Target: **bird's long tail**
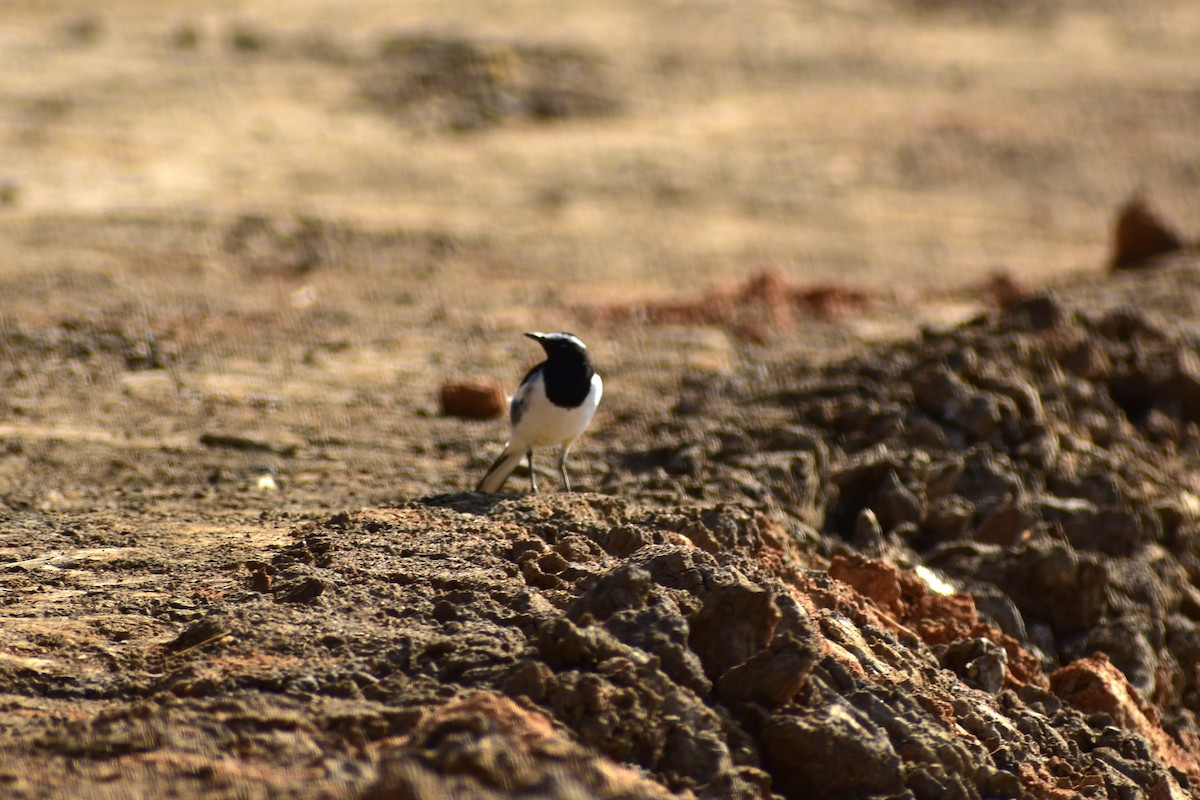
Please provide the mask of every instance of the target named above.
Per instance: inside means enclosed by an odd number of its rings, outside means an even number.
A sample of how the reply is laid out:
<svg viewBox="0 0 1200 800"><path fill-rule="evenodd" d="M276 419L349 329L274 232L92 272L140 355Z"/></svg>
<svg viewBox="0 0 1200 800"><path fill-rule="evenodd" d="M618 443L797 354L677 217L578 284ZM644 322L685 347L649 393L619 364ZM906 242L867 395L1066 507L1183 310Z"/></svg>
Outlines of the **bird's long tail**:
<svg viewBox="0 0 1200 800"><path fill-rule="evenodd" d="M493 464L478 485L476 491L490 493L498 492L526 454L523 449L515 447L510 443Z"/></svg>

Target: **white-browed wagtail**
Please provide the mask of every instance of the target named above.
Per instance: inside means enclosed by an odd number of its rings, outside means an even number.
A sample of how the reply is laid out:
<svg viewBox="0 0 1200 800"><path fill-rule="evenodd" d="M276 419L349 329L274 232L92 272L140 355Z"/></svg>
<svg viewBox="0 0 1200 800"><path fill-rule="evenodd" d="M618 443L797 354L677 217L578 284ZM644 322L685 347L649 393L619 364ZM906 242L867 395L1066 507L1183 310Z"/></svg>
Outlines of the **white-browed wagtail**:
<svg viewBox="0 0 1200 800"><path fill-rule="evenodd" d="M533 448L556 446L560 448L558 463L565 490L572 490L565 465L570 449L588 426L601 399L604 384L592 366L586 345L571 333L530 333L524 334L540 343L546 354L546 359L528 371L510 402L511 435L506 447L478 485L477 491L492 493L498 492L523 457L528 459L532 490L538 491L533 462Z"/></svg>

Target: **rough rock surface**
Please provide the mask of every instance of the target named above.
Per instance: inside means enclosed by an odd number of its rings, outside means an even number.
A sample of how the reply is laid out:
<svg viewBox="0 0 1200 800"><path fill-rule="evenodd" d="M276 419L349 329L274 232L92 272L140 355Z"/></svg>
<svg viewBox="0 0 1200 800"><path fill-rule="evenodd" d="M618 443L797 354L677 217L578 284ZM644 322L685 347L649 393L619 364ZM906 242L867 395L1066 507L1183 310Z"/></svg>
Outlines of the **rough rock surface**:
<svg viewBox="0 0 1200 800"><path fill-rule="evenodd" d="M22 795L21 762L49 758L90 768L114 757L134 771L163 758L216 772L208 788L235 790L240 776L212 763L213 754L234 746L242 753L238 770L298 769L332 792L350 786L362 797L654 797L678 793L700 797L1057 797L1062 789L1106 797L1150 787L1176 797L1200 775L1195 760L1164 733L1152 708L1102 659L1064 667L1048 683L1020 642L975 617L970 596L931 594L922 581L882 561L851 555L824 569L819 555L804 556L772 517L733 505L657 511L602 495L509 499L467 494L438 497L393 510L365 510L299 526L266 562L229 565L231 582L219 600L155 654L115 653L111 672L42 675L35 665L6 664L5 681L47 698L127 697L98 718L48 718L39 733L5 745L12 796ZM275 578L267 588L255 576L267 570Z"/></svg>
<svg viewBox="0 0 1200 800"><path fill-rule="evenodd" d="M1160 710L1165 725L1193 743L1200 703L1195 667L1200 606L1200 499L1195 481L1200 413L1200 353L1195 339L1128 307L1087 317L1045 294L1032 297L1006 312L823 368L777 367L768 389L741 378L698 384L678 403L679 420L665 427L663 438L684 442L677 450L665 449L646 477L704 499L743 497L786 514L793 533L835 560L831 571L872 597L895 618L904 619L908 608L897 582L864 572L837 555L856 552L915 567L971 597L985 618L1050 670L1100 651ZM959 646L955 658L984 667Z"/></svg>
<svg viewBox="0 0 1200 800"><path fill-rule="evenodd" d="M1200 414L1200 350L1191 330L1131 309L1081 314L1055 295L1036 295L991 316L826 365L779 361L721 375L699 374L682 390L673 415L648 432L613 427L600 493L488 496L466 492L302 517L247 515L245 535L149 525L126 529L105 512L17 516L3 528L2 600L10 609L0 650L0 794L17 798L198 792L214 797L999 798L1181 798L1200 795L1200 593L1200 489L1195 482ZM285 452L277 436L206 442L203 457ZM122 359L132 344L116 336L108 349ZM14 355L33 346L10 335Z"/></svg>

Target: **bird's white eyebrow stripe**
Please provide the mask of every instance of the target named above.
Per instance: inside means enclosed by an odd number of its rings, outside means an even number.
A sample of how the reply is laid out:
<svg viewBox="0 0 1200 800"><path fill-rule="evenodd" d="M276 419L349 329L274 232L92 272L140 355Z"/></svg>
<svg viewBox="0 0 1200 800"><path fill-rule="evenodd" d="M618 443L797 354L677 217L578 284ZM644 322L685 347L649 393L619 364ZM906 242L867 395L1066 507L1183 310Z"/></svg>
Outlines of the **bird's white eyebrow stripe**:
<svg viewBox="0 0 1200 800"><path fill-rule="evenodd" d="M553 334L545 334L545 338L571 341L581 348L586 350L586 345L575 335L567 333L555 333Z"/></svg>

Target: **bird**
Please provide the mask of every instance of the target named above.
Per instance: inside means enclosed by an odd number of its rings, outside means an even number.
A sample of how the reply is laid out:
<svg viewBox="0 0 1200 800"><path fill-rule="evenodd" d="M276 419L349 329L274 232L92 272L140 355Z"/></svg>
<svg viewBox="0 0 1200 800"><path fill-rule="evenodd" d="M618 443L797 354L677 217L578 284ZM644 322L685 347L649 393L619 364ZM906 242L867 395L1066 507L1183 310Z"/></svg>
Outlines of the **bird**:
<svg viewBox="0 0 1200 800"><path fill-rule="evenodd" d="M510 437L504 449L476 487L479 492L494 493L499 491L523 457L528 459L532 491L538 491L533 461L533 448L559 446L558 466L566 492L572 489L565 463L571 448L589 425L603 394L603 381L592 365L586 345L574 334L563 332L550 333L528 332L524 335L538 342L546 353L546 359L528 371L509 403Z"/></svg>

